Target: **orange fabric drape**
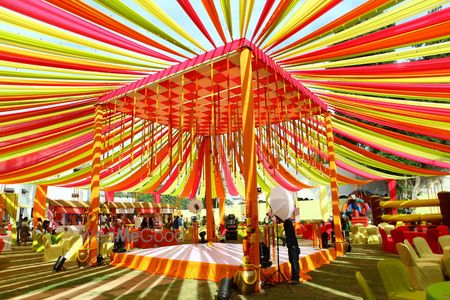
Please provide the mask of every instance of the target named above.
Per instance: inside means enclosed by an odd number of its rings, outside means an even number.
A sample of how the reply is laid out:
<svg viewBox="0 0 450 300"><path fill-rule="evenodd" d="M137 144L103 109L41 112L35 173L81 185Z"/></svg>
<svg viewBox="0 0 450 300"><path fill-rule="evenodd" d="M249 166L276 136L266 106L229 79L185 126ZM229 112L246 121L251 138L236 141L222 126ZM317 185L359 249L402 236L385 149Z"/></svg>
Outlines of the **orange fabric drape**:
<svg viewBox="0 0 450 300"><path fill-rule="evenodd" d="M217 155L214 155L213 159L214 167L214 181L216 189L217 198L221 199L225 199L226 197L225 189L224 188L221 174L219 164Z"/></svg>
<svg viewBox="0 0 450 300"><path fill-rule="evenodd" d="M102 132L103 114L101 106L97 105L95 109L94 130L94 134L92 158L91 185L91 195L89 211L89 217L86 226L87 231L91 238L86 238L85 242L81 249L89 249L89 265L97 265L97 260L98 244L97 237L99 217L100 180L102 141Z"/></svg>
<svg viewBox="0 0 450 300"><path fill-rule="evenodd" d="M214 1L210 0L202 0L202 3L210 18L221 39L225 44L227 43L225 35L223 31L222 26L220 23L220 19L215 6Z"/></svg>
<svg viewBox="0 0 450 300"><path fill-rule="evenodd" d="M334 228L336 240L336 253L339 257L344 255L342 228L340 219L341 215L339 204L339 194L337 176L337 168L335 158L332 123L331 122L331 116L329 112L325 112L324 117L325 115L326 128L327 142L329 165L329 173L331 189L332 205L332 210L334 221Z"/></svg>
<svg viewBox="0 0 450 300"><path fill-rule="evenodd" d="M42 221L45 219L45 215L47 190L47 186L45 185L36 185L36 190L33 208L33 222L35 229L38 223L38 219L39 217Z"/></svg>
<svg viewBox="0 0 450 300"><path fill-rule="evenodd" d="M179 196L181 198L185 197L189 197L194 187L194 183L196 178L197 177L199 172L202 172L202 164L200 160L203 159L205 139L203 139L201 146L200 152L198 153L198 157L195 159L192 167L191 172L187 181L185 187Z"/></svg>
<svg viewBox="0 0 450 300"><path fill-rule="evenodd" d="M217 196L219 203L219 224L224 224L225 210L225 201L226 195L222 180L219 163L217 155L214 155L214 160L213 158L214 166L214 176L216 191Z"/></svg>
<svg viewBox="0 0 450 300"><path fill-rule="evenodd" d="M242 129L243 133L244 167L243 172L245 184L245 192L247 227L247 244L243 242L244 257L248 254L248 261L244 261L244 266L248 263L259 266L260 262L259 251L259 240L258 235L259 231L257 199L257 180L255 144L255 129L254 104L252 82L252 54L249 48L244 48L240 55L240 66L242 105Z"/></svg>

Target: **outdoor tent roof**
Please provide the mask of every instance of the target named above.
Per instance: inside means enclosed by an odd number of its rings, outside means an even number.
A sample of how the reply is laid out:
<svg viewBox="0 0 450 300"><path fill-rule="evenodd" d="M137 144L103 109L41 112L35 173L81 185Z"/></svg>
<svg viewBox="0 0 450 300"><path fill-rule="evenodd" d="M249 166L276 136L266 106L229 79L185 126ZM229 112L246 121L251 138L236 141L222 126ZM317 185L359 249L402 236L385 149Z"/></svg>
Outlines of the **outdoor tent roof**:
<svg viewBox="0 0 450 300"><path fill-rule="evenodd" d="M210 58L217 58L213 76L224 85L217 68L224 68L224 60L231 63L231 74L235 74L236 55L222 47L249 40L258 57L253 69L263 72L268 64L271 75L275 69L286 78L286 92L295 85L302 95L331 112L337 165L364 180L354 181L340 174L339 181L354 184L383 179L400 179L416 176L446 175L450 166L450 131L448 125L449 105L450 46L449 5L438 0L384 1L365 1L359 5L348 1L246 1L238 10L231 1L220 1L220 7L213 1L202 1L196 6L187 1L71 1L49 0L24 1L2 0L0 11L4 25L0 33L0 112L2 120L0 131L0 182L6 184L30 182L71 187L89 187L91 170L94 106L100 98L109 101L110 109L105 112L104 141L102 159L101 188L146 191L163 187L166 193L184 192L176 187L187 181L185 168L164 170L165 160L169 160L168 141L192 146L191 150L172 159L178 163L188 154L187 166L191 168L200 151L201 139L186 139L186 132L168 134L168 116L167 84L172 77L176 85L173 91L179 95L180 77L183 72L186 82L186 102L192 101L192 78L188 78L187 65L191 63L195 76L201 75L200 91L206 99L212 96L207 86L210 78L204 70L210 70ZM279 140L266 146L275 155L258 158L259 181L270 186L283 180L299 185L295 180L298 173L317 184L328 184L327 150L323 142L323 121L319 115L307 115L290 124L272 125ZM152 93L155 80L160 82L161 105L158 109L158 122L163 128L153 128L157 116L142 111L142 92ZM219 162L219 172L227 182L237 180L233 192L240 192L241 181L238 156L226 152L230 164ZM139 136L153 131L160 130L160 134L154 135L159 156L148 164L146 153L153 140L144 140L145 147L140 146ZM205 117L213 104L201 98L200 133L206 134ZM173 110L172 125L180 126L180 111ZM191 60L205 53L212 53L201 65ZM293 136L299 138L294 148L282 147ZM138 115L129 113L136 94ZM127 84L146 88L135 94ZM230 79L230 88L238 84L234 75ZM149 167L141 171L137 158ZM273 169L275 160L286 170ZM221 125L227 120L221 107ZM147 108L155 108L150 95ZM294 165L295 174L286 173ZM271 82L269 89L279 91ZM172 98L175 106L180 97ZM260 116L264 128L264 114ZM152 168L161 161L160 168Z"/></svg>
<svg viewBox="0 0 450 300"><path fill-rule="evenodd" d="M175 209L176 207L172 205L168 204L164 204L158 203L158 204L147 202L105 202L101 205L110 208L146 208L169 209ZM59 200L51 199L47 199L47 203L51 206L56 207L62 207L85 208L89 208L89 202L85 201L69 200L65 200L57 199Z"/></svg>
<svg viewBox="0 0 450 300"><path fill-rule="evenodd" d="M238 130L241 119L237 120L233 127L229 129L229 111L242 111L239 53L244 46L250 48L255 58L252 63L255 109L262 116L256 120L256 127L266 125L271 121L268 116L270 111L274 111L281 99L283 105L289 113L289 116L284 116L284 120L295 119L301 114L311 113L316 115L320 110L320 106L326 111L326 104L279 66L267 55L246 39L241 39L226 44L220 47L143 78L107 94L100 98L100 103L108 105L111 109L168 126L170 121L172 127L180 128L182 123L185 130L189 130L192 126L196 126L196 133L203 135L211 135L210 124L213 111L219 112L217 131L213 133L218 135Z"/></svg>
<svg viewBox="0 0 450 300"><path fill-rule="evenodd" d="M109 208L145 208L164 209L175 209L176 207L172 205L159 203L158 204L147 202L106 202L102 204L102 206L106 206Z"/></svg>
<svg viewBox="0 0 450 300"><path fill-rule="evenodd" d="M89 202L85 201L69 200L65 200L57 199L59 200L49 199L47 197L47 202L49 206L56 207L63 207L82 208L89 208Z"/></svg>

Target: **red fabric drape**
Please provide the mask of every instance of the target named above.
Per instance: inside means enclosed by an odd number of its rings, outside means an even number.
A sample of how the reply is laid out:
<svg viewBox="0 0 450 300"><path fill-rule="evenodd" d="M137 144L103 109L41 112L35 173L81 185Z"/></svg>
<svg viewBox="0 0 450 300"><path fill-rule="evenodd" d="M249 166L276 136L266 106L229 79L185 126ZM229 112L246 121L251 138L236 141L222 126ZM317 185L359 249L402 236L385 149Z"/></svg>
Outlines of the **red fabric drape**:
<svg viewBox="0 0 450 300"><path fill-rule="evenodd" d="M396 188L396 180L388 180L388 188L391 201L393 201L397 199ZM393 208L392 210L393 214L396 214L397 212L397 208Z"/></svg>
<svg viewBox="0 0 450 300"><path fill-rule="evenodd" d="M114 202L114 193L116 192L112 191L106 191L105 194L105 201L108 202Z"/></svg>

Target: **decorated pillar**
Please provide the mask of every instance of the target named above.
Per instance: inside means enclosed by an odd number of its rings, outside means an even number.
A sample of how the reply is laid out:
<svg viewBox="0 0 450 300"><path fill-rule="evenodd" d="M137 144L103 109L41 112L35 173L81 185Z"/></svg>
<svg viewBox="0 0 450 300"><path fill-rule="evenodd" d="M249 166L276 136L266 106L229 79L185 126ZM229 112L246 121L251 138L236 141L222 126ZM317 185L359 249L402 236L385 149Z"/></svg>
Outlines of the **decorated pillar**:
<svg viewBox="0 0 450 300"><path fill-rule="evenodd" d="M88 220L85 226L88 235L82 247L83 250L88 250L88 264L93 266L97 264L98 243L97 237L99 221L99 209L100 187L100 175L101 161L102 139L103 112L101 106L97 105L95 108L94 131L94 135L92 155L91 185L91 195Z"/></svg>
<svg viewBox="0 0 450 300"><path fill-rule="evenodd" d="M256 266L260 265L259 248L259 238L258 209L256 161L255 148L255 129L254 106L252 83L252 54L250 48L243 48L240 54L240 70L241 86L242 108L243 149L244 153L243 166L244 164L243 172L245 184L246 217L247 235L243 245L244 256L243 261L243 265L252 264Z"/></svg>
<svg viewBox="0 0 450 300"><path fill-rule="evenodd" d="M334 229L336 241L336 252L337 256L344 256L344 248L342 231L341 222L341 214L339 204L339 194L337 178L337 168L335 158L333 133L331 120L331 116L330 112L325 112L324 114L326 126L327 146L328 150L329 170L330 184L331 188L332 206L332 210L334 221Z"/></svg>
<svg viewBox="0 0 450 300"><path fill-rule="evenodd" d="M33 215L32 213L34 227L36 228L36 227L38 223L38 218L40 218L42 222L45 218L46 203L47 195L47 191L48 187L45 185L36 185L36 190L33 207Z"/></svg>
<svg viewBox="0 0 450 300"><path fill-rule="evenodd" d="M206 209L207 225L206 223L207 229L207 238L208 242L214 242L214 233L215 231L213 207L212 195L211 166L211 140L210 136L205 136L206 141L205 144L205 153L204 157L205 171L204 175L205 177L205 201Z"/></svg>

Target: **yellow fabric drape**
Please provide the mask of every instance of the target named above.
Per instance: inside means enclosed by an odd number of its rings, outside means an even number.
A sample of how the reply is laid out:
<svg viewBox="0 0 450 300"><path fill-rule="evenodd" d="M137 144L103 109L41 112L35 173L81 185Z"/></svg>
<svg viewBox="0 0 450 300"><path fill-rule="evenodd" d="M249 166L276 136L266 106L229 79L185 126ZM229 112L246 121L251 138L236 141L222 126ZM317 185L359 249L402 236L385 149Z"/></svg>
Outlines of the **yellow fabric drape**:
<svg viewBox="0 0 450 300"><path fill-rule="evenodd" d="M340 32L328 36L311 43L302 46L297 49L277 57L278 59L282 59L309 52L322 48L325 48L331 45L339 42L357 37L391 24L394 24L400 21L424 12L437 6L443 1L441 0L430 0L426 1L420 0L411 0L400 4L394 8L349 28Z"/></svg>
<svg viewBox="0 0 450 300"><path fill-rule="evenodd" d="M204 161L205 167L204 173L205 179L205 202L206 206L207 228L207 238L208 242L214 242L214 230L215 228L214 223L214 219L212 197L212 191L211 168L211 137L207 136L206 138L205 147Z"/></svg>
<svg viewBox="0 0 450 300"><path fill-rule="evenodd" d="M3 204L4 202L5 209L8 214L12 220L16 220L18 204L18 195L13 193L0 193L1 197Z"/></svg>
<svg viewBox="0 0 450 300"><path fill-rule="evenodd" d="M164 23L181 36L205 52L208 51L190 35L176 22L166 13L152 0L135 0L138 4L144 8L151 14L162 22Z"/></svg>
<svg viewBox="0 0 450 300"><path fill-rule="evenodd" d="M34 201L33 212L33 223L35 227L38 223L38 217L42 220L46 219L45 218L46 202L47 190L47 186L45 185L37 185L36 188L36 192Z"/></svg>

